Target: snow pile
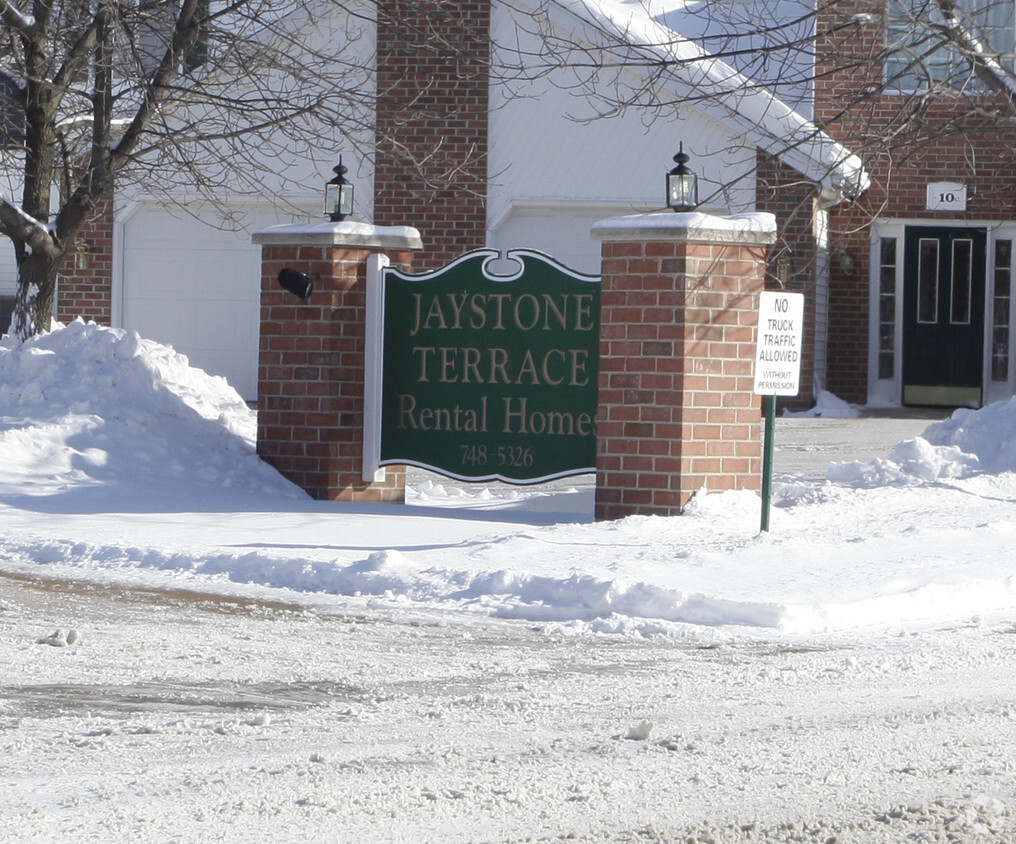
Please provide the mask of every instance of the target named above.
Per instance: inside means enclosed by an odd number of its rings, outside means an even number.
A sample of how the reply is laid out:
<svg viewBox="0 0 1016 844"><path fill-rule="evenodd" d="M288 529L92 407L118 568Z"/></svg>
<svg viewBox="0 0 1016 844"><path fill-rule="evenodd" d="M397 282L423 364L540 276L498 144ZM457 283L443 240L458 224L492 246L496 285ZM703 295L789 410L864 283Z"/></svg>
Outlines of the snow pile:
<svg viewBox="0 0 1016 844"><path fill-rule="evenodd" d="M1013 526L1015 402L959 413L876 461L835 465L826 483L788 477L774 489L773 532L759 534L759 496L745 491L697 495L681 518L636 516L612 522L592 522L592 490L561 483L536 488L468 487L425 479L406 492L411 506L312 501L255 456L255 415L225 381L190 367L185 357L137 335L78 322L26 343L0 342L0 572L52 575L87 580L262 595L266 588L288 590L287 600L352 602L362 607L406 608L528 620L561 631L707 637L762 631L800 634L936 623L1016 608L1016 530Z"/></svg>
<svg viewBox="0 0 1016 844"><path fill-rule="evenodd" d="M1016 471L1016 398L986 406L980 410L960 409L954 412L950 418L931 425L924 433L924 438L935 447L945 449L956 448L966 455L975 456L978 470L991 474Z"/></svg>
<svg viewBox="0 0 1016 844"><path fill-rule="evenodd" d="M922 436L902 442L885 458L864 462L849 462L832 464L826 477L835 482L873 487L894 484L912 484L966 478L976 475L1010 473L1016 471L1016 398L993 404L979 410L959 409L948 419L929 425Z"/></svg>
<svg viewBox="0 0 1016 844"><path fill-rule="evenodd" d="M841 418L846 419L860 417L860 411L854 406L828 391L819 389L815 406L805 411L795 412L785 412L784 416L808 418Z"/></svg>
<svg viewBox="0 0 1016 844"><path fill-rule="evenodd" d="M0 453L4 455L3 486L27 495L50 496L87 489L104 490L123 502L139 490L162 488L169 497L184 500L206 496L210 487L228 488L239 492L266 491L285 496L303 495L260 461L255 454L256 416L225 380L191 367L187 358L158 343L141 339L137 334L78 321L20 344L9 336L0 341Z"/></svg>

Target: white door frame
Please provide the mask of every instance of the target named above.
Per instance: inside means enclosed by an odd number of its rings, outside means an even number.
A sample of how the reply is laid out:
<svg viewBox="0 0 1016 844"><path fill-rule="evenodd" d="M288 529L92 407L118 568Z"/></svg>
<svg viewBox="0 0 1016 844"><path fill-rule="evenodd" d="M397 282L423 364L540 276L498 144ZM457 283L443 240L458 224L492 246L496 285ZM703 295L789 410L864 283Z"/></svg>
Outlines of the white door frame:
<svg viewBox="0 0 1016 844"><path fill-rule="evenodd" d="M953 220L937 218L900 218L875 221L871 229L869 269L868 405L874 407L900 407L902 402L903 283L904 236L907 226L926 226L960 228L987 228L983 356L982 361L983 394L985 403L1012 397L1016 391L1016 290L1011 290L1009 303L1008 378L1003 382L991 380L991 343L994 324L995 244L996 240L1012 240L1016 246L1016 221L966 220ZM885 238L895 238L894 319L894 365L892 378L879 378L881 242ZM1009 266L1010 282L1014 279L1014 268Z"/></svg>

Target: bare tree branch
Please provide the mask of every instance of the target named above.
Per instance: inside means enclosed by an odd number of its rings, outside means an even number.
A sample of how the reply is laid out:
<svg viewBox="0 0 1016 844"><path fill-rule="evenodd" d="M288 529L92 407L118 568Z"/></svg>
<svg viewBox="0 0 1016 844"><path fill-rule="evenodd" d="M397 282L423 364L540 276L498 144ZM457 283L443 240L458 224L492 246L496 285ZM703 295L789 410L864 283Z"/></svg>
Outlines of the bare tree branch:
<svg viewBox="0 0 1016 844"><path fill-rule="evenodd" d="M957 14L954 0L936 0L946 22L936 28L943 40L955 47L969 63L977 77L990 89L1004 95L1003 103L1006 111L1016 118L1016 105L1013 101L1013 97L1016 93L1016 77L999 59L999 54L993 54Z"/></svg>
<svg viewBox="0 0 1016 844"><path fill-rule="evenodd" d="M34 24L34 20L31 16L24 13L15 8L6 0L0 0L0 16L5 24L13 29L26 32L32 28Z"/></svg>

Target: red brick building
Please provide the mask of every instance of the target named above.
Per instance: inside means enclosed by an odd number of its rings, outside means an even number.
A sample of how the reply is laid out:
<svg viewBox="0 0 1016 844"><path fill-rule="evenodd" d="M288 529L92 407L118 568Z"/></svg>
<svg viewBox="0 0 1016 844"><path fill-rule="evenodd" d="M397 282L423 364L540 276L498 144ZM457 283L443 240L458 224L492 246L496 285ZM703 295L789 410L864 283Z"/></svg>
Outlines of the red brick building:
<svg viewBox="0 0 1016 844"><path fill-rule="evenodd" d="M1000 77L988 84L973 71L971 61L929 29L920 33L889 15L884 4L852 0L829 7L817 23L819 32L836 32L819 39L814 81L816 122L862 157L872 185L854 204L832 207L829 220L830 290L827 383L830 390L851 401L887 405L975 406L1013 396L1012 244L1016 234L1016 131L1010 95L992 89L1010 84ZM1012 5L985 10L1001 20L958 18L958 26L980 25L996 49L1012 53ZM919 54L925 58L910 66L900 57ZM918 37L926 38L918 50L906 49Z"/></svg>
<svg viewBox="0 0 1016 844"><path fill-rule="evenodd" d="M729 74L721 86L708 53L651 18L640 5L601 0L552 5L558 12L522 37L505 5L473 0L384 0L370 42L376 45L376 145L373 160L346 160L358 192L355 219L419 229L424 244L413 265L425 271L478 246L539 248L581 271L596 272L598 245L588 236L592 223L611 216L664 209L663 178L680 143L692 156L691 167L701 176L702 211L721 215L753 210L773 211L780 224L780 238L770 254L768 284L806 293L805 357L798 406L809 406L818 387L857 403L967 404L1013 394L1008 284L1013 168L1007 167L1012 131L977 125L967 103L930 103L882 90L885 37L879 11L852 1L834 7L817 31L870 11L873 20L820 37L808 108ZM96 217L60 278L58 318L81 316L130 328L174 345L212 372L222 359L255 377L258 252L245 232L200 231L201 208L181 216L143 196ZM906 267L927 267L934 252L950 275L968 255L967 295L935 309L947 318L939 333L905 305L930 298ZM565 42L598 56L595 39L633 44L632 65L610 80L601 69L602 101L566 67L551 69L538 63L568 59ZM638 60L667 65L629 109L607 114L602 105L622 90L639 90ZM531 73L520 73L495 47L516 42L536 64ZM188 346L205 321L214 336L201 349ZM231 279L242 302L213 300ZM265 226L267 209L251 205L251 228ZM964 375L953 375L952 351L963 346ZM927 208L931 189L943 197L946 208ZM315 208L316 196L289 199ZM558 37L553 55L540 45ZM929 350L949 350L936 363ZM892 129L893 144L878 143Z"/></svg>

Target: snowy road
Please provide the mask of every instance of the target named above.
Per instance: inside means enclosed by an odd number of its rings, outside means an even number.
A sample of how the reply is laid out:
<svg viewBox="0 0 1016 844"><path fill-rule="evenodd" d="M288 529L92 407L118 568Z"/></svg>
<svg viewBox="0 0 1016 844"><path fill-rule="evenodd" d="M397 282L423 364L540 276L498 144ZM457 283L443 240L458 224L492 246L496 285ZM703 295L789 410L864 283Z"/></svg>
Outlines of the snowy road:
<svg viewBox="0 0 1016 844"><path fill-rule="evenodd" d="M21 345L0 341L0 843L12 842L327 842L441 844L540 842L754 842L1012 844L1016 826L1016 400L960 413L924 432L922 420L789 419L779 421L773 531L759 534L759 498L751 493L699 494L680 518L640 517L593 523L589 488L466 490L414 479L411 507L311 501L255 457L253 413L226 383L195 370L172 350L120 331L77 323Z"/></svg>
<svg viewBox="0 0 1016 844"><path fill-rule="evenodd" d="M0 699L0 837L5 841L223 841L476 842L801 841L818 842L1011 841L1016 834L1013 797L1016 793L1016 628L1006 620L908 636L715 644L552 633L528 623L479 619L452 623L441 613L374 609L353 598L300 607L264 594L258 601L146 589L117 589L3 576L0 640L8 657ZM80 645L43 646L33 637L43 623L81 630Z"/></svg>

